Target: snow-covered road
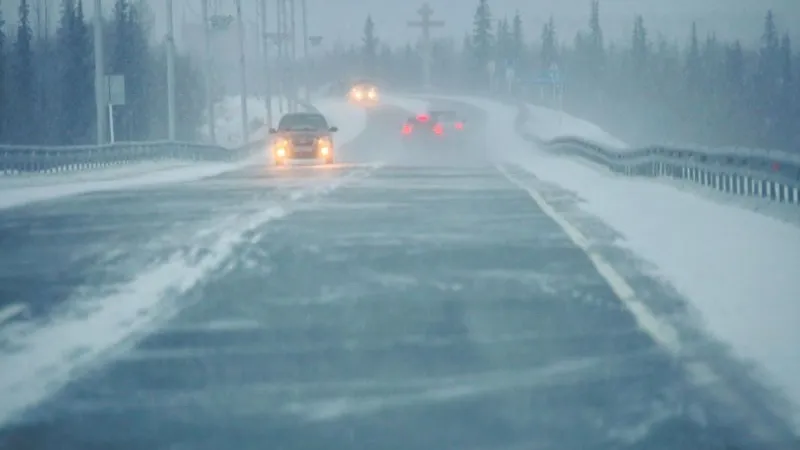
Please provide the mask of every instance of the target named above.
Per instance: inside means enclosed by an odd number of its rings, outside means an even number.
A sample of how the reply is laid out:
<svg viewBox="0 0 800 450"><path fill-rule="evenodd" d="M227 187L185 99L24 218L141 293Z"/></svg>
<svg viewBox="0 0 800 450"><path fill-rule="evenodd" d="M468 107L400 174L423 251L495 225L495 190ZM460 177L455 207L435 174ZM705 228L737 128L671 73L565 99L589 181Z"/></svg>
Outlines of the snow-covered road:
<svg viewBox="0 0 800 450"><path fill-rule="evenodd" d="M619 197L622 182L538 153L509 133L509 110L495 104L442 103L468 111L476 128L473 145L444 165L441 158L409 157L396 141L403 118L427 104L409 99L387 98L390 105L367 114L335 101L317 105L340 128L341 164L273 169L262 163L191 181L97 192L0 210L2 306L24 305L0 330L3 352L0 356L0 447L40 449L119 448L261 448L266 441L287 449L331 448L614 449L688 448L770 450L798 444L781 425L784 413L749 374L702 335L691 335L694 353L676 355L670 347L670 333L647 320L666 321L682 347L695 326L684 322L686 299L699 292L672 292L655 268L643 268L638 261L653 255L634 245L636 232L607 216L603 207L644 207L628 197L603 204L601 194L580 191L587 179ZM703 367L725 379L701 379Z"/></svg>

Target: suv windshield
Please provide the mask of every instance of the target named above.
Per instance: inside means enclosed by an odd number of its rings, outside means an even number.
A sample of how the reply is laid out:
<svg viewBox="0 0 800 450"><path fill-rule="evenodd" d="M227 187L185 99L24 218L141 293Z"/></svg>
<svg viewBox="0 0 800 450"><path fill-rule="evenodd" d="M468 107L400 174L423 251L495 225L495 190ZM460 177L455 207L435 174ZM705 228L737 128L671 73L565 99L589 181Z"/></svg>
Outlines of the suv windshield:
<svg viewBox="0 0 800 450"><path fill-rule="evenodd" d="M287 114L280 119L278 130L319 130L328 129L328 125L324 117L319 114Z"/></svg>

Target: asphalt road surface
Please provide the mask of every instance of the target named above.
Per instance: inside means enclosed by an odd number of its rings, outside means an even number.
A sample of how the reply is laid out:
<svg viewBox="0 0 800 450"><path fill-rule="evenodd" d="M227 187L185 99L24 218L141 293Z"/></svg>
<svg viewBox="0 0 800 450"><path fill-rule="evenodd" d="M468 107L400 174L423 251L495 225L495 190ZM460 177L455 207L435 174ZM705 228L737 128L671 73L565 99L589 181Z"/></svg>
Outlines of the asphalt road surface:
<svg viewBox="0 0 800 450"><path fill-rule="evenodd" d="M481 136L458 158L406 158L394 139L407 112L384 108L371 114L366 132L341 152L341 164L330 167L273 168L263 165L184 185L91 194L0 212L0 298L27 302L29 322L77 309L77 325L54 335L53 352L75 340L78 353L56 367L60 370L94 350L92 369L70 374L71 381L0 429L0 449L149 449L387 449L522 449L766 449L742 427L714 415L719 408L687 380L680 365L643 333L584 255L529 197L488 161ZM25 360L0 356L7 374L23 374L14 401L20 404L37 377L59 379L54 368L24 371ZM118 324L97 323L122 316Z"/></svg>

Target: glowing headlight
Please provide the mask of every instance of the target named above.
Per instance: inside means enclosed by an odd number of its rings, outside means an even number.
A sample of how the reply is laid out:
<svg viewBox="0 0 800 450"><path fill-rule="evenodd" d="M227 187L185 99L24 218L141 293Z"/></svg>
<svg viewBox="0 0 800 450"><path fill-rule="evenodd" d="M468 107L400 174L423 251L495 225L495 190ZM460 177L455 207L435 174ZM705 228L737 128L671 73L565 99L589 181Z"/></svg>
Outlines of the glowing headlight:
<svg viewBox="0 0 800 450"><path fill-rule="evenodd" d="M363 98L364 95L362 91L358 90L354 90L353 92L353 96L357 99L359 100Z"/></svg>
<svg viewBox="0 0 800 450"><path fill-rule="evenodd" d="M368 93L368 97L371 99L375 99L377 96L377 94L375 90L370 90Z"/></svg>
<svg viewBox="0 0 800 450"><path fill-rule="evenodd" d="M282 157L286 156L286 149L281 147L282 148L278 148L275 153L277 157Z"/></svg>
<svg viewBox="0 0 800 450"><path fill-rule="evenodd" d="M328 155L330 150L329 147L325 146L324 146L320 148L319 151L321 155L326 156Z"/></svg>

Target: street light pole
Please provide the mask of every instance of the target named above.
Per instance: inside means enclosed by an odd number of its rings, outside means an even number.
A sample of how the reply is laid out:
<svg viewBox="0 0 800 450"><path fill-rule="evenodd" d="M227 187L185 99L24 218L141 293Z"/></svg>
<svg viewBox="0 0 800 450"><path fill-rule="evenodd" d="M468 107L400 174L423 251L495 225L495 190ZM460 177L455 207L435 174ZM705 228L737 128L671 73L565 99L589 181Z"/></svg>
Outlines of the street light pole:
<svg viewBox="0 0 800 450"><path fill-rule="evenodd" d="M103 34L103 27L102 4L101 0L94 0L94 7L93 31L94 39L95 92L96 114L96 135L97 145L101 145L105 144L106 138L106 119L105 115L106 101L105 71Z"/></svg>
<svg viewBox="0 0 800 450"><path fill-rule="evenodd" d="M205 85L205 95L209 135L212 144L216 144L216 127L212 88L212 60L211 56L209 12L208 4L209 0L202 0L203 32L204 45Z"/></svg>
<svg viewBox="0 0 800 450"><path fill-rule="evenodd" d="M310 91L310 63L308 47L309 43L307 8L307 0L301 0L302 20L303 53L303 70L304 86L305 92L304 99L307 103L311 100Z"/></svg>
<svg viewBox="0 0 800 450"><path fill-rule="evenodd" d="M174 60L175 52L174 31L173 0L167 0L166 6L167 8L167 36L166 43L167 47L166 51L167 57L167 87L168 119L168 140L172 141L176 140L175 102L175 64Z"/></svg>
<svg viewBox="0 0 800 450"><path fill-rule="evenodd" d="M278 91L278 107L280 115L284 113L284 97L286 97L285 82L285 72L284 47L286 31L285 26L285 0L276 0L276 43L277 49L276 68Z"/></svg>
<svg viewBox="0 0 800 450"><path fill-rule="evenodd" d="M239 52L240 70L241 108L242 130L242 144L249 142L249 125L247 105L247 97L248 95L247 86L246 67L244 41L244 27L242 15L242 7L241 0L236 0L237 29Z"/></svg>
<svg viewBox="0 0 800 450"><path fill-rule="evenodd" d="M260 0L261 9L260 10L262 29L262 52L264 63L264 94L266 114L266 120L268 128L273 126L272 101L272 86L270 73L272 68L270 64L270 53L269 48L271 44L269 38L267 8L268 4L267 0Z"/></svg>
<svg viewBox="0 0 800 450"><path fill-rule="evenodd" d="M291 95L291 111L296 113L297 109L298 91L297 72L296 31L296 21L295 8L296 4L295 0L288 0L290 13L289 17L290 27L289 39L290 39L291 58L290 65Z"/></svg>

